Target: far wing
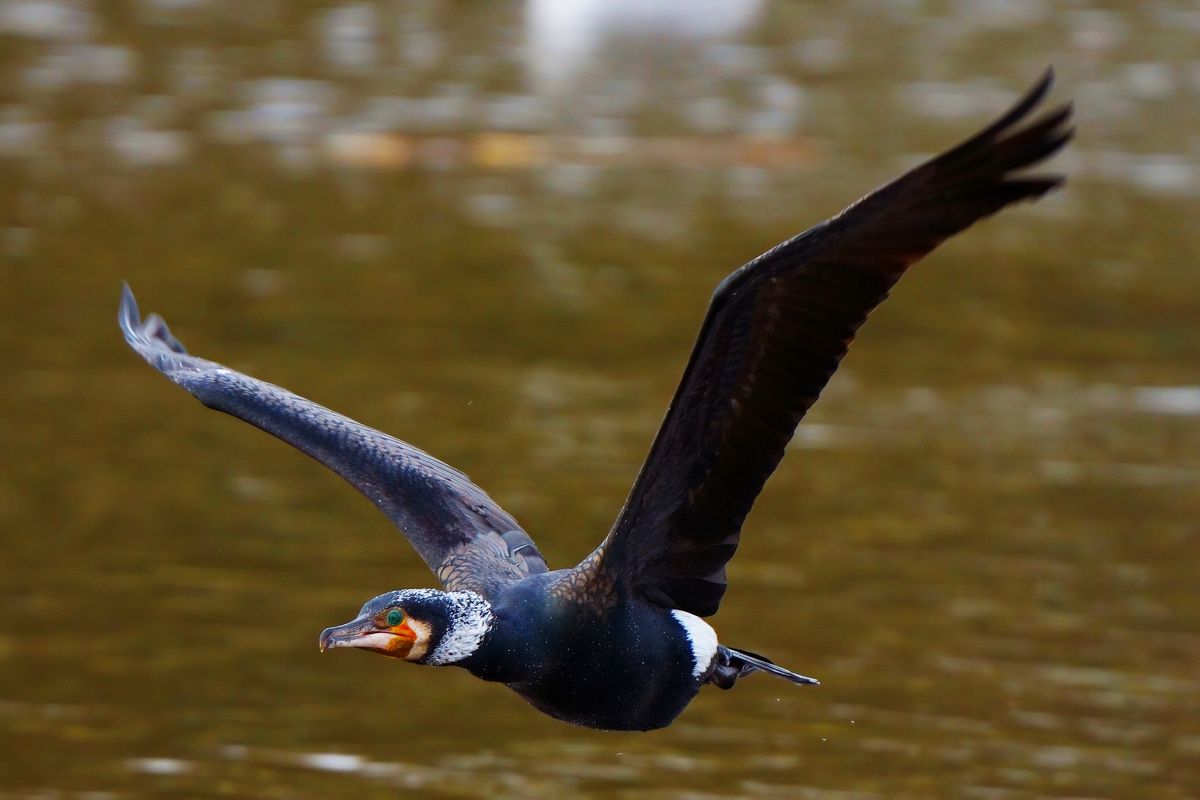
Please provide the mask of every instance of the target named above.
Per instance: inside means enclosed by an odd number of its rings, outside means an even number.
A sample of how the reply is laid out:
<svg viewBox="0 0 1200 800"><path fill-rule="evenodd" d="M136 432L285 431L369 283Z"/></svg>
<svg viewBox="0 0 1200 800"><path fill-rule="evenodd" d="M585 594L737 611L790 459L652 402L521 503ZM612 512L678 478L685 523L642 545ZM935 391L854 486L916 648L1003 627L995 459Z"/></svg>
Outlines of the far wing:
<svg viewBox="0 0 1200 800"><path fill-rule="evenodd" d="M285 441L337 473L381 509L402 532L449 590L470 589L487 594L499 585L547 570L542 556L514 519L460 472L416 448L283 389L206 360L188 354L161 318L153 314L143 323L131 290L124 286L118 321L127 343L153 367L209 407L237 417Z"/></svg>
<svg viewBox="0 0 1200 800"><path fill-rule="evenodd" d="M726 587L725 566L737 547L742 523L768 477L775 469L798 423L826 385L860 326L907 269L949 237L1014 202L1038 198L1063 182L1060 176L1014 175L1058 151L1071 138L1069 105L1051 112L1022 128L1016 127L1044 97L1053 79L1050 71L1007 113L977 135L870 194L835 217L779 245L734 272L718 286L680 384L629 497L605 542L561 583L565 593L599 602L625 587L656 603L700 615L714 614Z"/></svg>

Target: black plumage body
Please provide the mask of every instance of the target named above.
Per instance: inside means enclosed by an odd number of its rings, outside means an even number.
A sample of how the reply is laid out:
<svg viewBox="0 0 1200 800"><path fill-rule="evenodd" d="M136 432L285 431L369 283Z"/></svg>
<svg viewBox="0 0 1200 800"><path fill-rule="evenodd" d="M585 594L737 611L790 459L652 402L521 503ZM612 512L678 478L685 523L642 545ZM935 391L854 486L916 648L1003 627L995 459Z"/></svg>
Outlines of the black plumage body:
<svg viewBox="0 0 1200 800"><path fill-rule="evenodd" d="M485 680L505 683L537 708L558 719L594 728L643 730L668 725L707 682L728 689L740 677L758 670L800 684L816 683L757 656L721 646L703 618L716 613L727 585L725 567L738 547L743 521L801 421L837 368L860 327L909 267L951 236L1017 201L1037 199L1063 183L1061 176L1023 173L1056 152L1071 138L1069 105L1025 122L1051 86L1049 71L1015 106L982 131L861 199L830 219L752 259L719 283L676 392L623 508L600 546L573 568L551 572L526 531L466 475L415 447L271 384L187 353L158 316L142 320L127 286L117 320L129 345L156 369L211 408L233 415L291 444L338 474L378 506L403 533L438 577L446 590L401 589L369 600L353 621L321 632L320 647L356 647L423 664L462 666Z"/></svg>
<svg viewBox="0 0 1200 800"><path fill-rule="evenodd" d="M555 718L581 726L615 730L647 730L668 725L696 695L710 671L707 664L699 676L685 630L669 611L633 597L601 612L559 599L548 589L562 574L551 573L535 576L509 586L490 599L497 623L478 651L460 664L481 679L503 683L539 710Z"/></svg>

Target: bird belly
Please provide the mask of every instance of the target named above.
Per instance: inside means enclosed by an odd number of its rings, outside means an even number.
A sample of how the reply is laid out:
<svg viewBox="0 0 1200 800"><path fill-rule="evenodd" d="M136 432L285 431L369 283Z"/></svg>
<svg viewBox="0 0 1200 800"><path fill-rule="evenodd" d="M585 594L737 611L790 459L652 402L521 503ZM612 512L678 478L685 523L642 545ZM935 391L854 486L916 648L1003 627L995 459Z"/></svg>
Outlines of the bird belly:
<svg viewBox="0 0 1200 800"><path fill-rule="evenodd" d="M609 676L597 680L578 671L534 683L508 684L516 693L540 711L559 720L584 727L605 730L651 730L667 726L682 712L699 691L699 682L692 679L690 672L681 674L674 681L657 681L628 677L614 680Z"/></svg>
<svg viewBox="0 0 1200 800"><path fill-rule="evenodd" d="M649 730L669 725L699 692L703 675L695 666L695 646L686 629L668 613L655 609L653 615L639 615L623 624L595 626L586 636L565 638L560 649L544 671L532 679L507 684L537 709L557 719L585 727L610 730Z"/></svg>

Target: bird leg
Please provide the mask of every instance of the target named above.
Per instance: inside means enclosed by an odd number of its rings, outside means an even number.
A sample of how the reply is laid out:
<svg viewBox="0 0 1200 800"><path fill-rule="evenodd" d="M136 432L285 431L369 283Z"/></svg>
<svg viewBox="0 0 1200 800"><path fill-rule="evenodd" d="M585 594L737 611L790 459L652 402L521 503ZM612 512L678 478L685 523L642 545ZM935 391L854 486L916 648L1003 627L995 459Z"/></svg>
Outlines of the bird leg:
<svg viewBox="0 0 1200 800"><path fill-rule="evenodd" d="M706 680L722 689L731 689L737 679L755 672L764 672L800 685L819 685L819 680L792 672L776 665L768 659L759 655L719 645L715 665Z"/></svg>

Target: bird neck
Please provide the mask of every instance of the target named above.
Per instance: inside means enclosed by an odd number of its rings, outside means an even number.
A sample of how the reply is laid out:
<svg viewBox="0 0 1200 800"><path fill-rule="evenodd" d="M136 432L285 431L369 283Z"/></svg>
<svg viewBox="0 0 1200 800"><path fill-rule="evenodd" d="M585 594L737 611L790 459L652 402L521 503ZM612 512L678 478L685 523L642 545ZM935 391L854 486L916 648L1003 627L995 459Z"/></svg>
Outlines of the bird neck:
<svg viewBox="0 0 1200 800"><path fill-rule="evenodd" d="M549 643L559 641L564 632L572 629L571 620L564 617L558 604L549 601L538 580L518 584L492 598L493 624L477 649L459 664L481 679L513 685L536 681L549 667L554 655Z"/></svg>
<svg viewBox="0 0 1200 800"><path fill-rule="evenodd" d="M468 591L444 592L447 616L443 633L433 645L428 655L422 659L423 663L431 665L444 665L459 664L478 652L495 627L496 618L488 601L478 594Z"/></svg>

